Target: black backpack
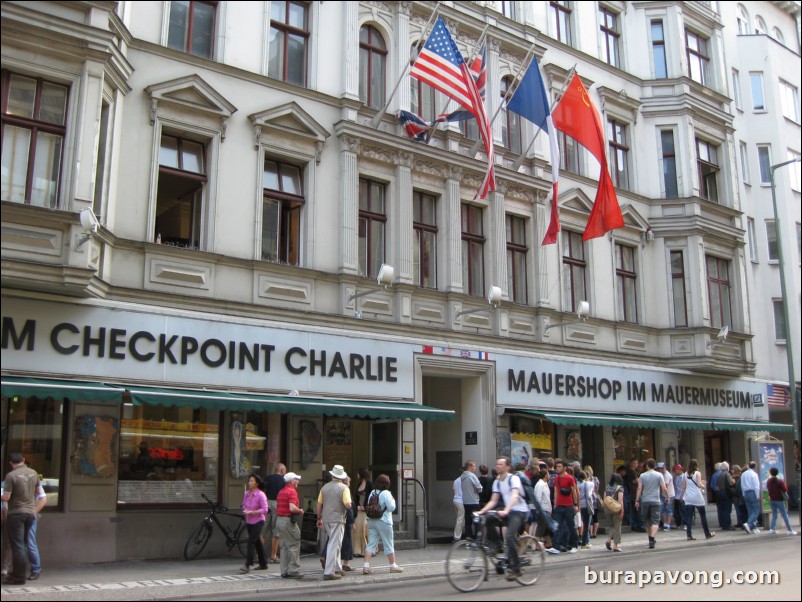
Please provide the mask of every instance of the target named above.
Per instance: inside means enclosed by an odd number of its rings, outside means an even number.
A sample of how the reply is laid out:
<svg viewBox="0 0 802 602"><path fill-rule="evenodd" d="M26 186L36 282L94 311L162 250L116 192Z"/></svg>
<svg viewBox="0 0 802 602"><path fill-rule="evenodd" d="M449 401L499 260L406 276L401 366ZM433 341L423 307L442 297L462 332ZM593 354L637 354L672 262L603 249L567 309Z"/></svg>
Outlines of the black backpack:
<svg viewBox="0 0 802 602"><path fill-rule="evenodd" d="M384 511L380 504L378 491L374 490L370 495L367 503L365 507L365 512L368 518L374 519L378 519L382 518Z"/></svg>

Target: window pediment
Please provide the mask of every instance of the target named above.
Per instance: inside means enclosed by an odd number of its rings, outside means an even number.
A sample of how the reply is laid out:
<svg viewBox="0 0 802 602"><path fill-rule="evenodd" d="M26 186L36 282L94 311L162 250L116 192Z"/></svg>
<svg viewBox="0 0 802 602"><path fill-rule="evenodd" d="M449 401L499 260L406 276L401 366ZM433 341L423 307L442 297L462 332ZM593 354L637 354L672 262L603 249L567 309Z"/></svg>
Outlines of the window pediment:
<svg viewBox="0 0 802 602"><path fill-rule="evenodd" d="M630 97L624 88L618 91L602 86L600 86L597 90L602 102L602 110L609 112L609 111L631 123L637 123L637 114L642 103L639 99Z"/></svg>
<svg viewBox="0 0 802 602"><path fill-rule="evenodd" d="M646 231L649 227L648 221L629 203L625 203L621 205L621 210L624 220L625 228L628 228L639 231Z"/></svg>
<svg viewBox="0 0 802 602"><path fill-rule="evenodd" d="M253 125L255 137L255 148L259 147L263 128L267 127L305 140L315 145L316 162L320 164L320 158L324 142L331 134L317 121L296 102L294 101L257 113L249 115L249 119Z"/></svg>
<svg viewBox="0 0 802 602"><path fill-rule="evenodd" d="M559 206L562 211L566 211L578 214L582 214L589 215L592 209L593 201L580 188L573 188L559 193Z"/></svg>
<svg viewBox="0 0 802 602"><path fill-rule="evenodd" d="M160 111L160 107L169 106L183 110L189 110L220 118L223 140L225 136L225 132L228 120L238 109L198 75L194 74L188 76L149 86L144 90L151 98L151 126L155 123Z"/></svg>

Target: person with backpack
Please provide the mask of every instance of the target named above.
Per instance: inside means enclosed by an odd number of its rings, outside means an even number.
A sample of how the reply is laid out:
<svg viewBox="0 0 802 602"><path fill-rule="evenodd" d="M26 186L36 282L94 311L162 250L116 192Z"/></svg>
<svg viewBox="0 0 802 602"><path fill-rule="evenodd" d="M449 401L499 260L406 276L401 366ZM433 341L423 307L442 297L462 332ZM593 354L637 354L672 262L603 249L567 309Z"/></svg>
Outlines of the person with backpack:
<svg viewBox="0 0 802 602"><path fill-rule="evenodd" d="M606 548L611 551L616 552L622 552L620 547L621 537L621 527L624 516L625 505L624 484L621 474L613 473L605 490L602 506L605 515L610 526L610 531L606 543Z"/></svg>
<svg viewBox="0 0 802 602"><path fill-rule="evenodd" d="M373 570L370 566L370 558L378 552L378 547L380 540L390 564L390 573L402 573L404 569L397 565L394 547L394 541L392 515L396 508L396 502L390 491L391 482L389 476L382 474L377 477L375 484L375 488L369 495L365 509L368 520L368 544L365 550L363 569L363 574L372 574Z"/></svg>
<svg viewBox="0 0 802 602"><path fill-rule="evenodd" d="M785 505L785 501L788 496L788 488L784 480L779 478L779 470L775 467L771 467L769 471L771 476L766 480L766 485L769 496L770 504L772 515L770 526L770 533L775 535L777 534L776 527L778 511L781 514L786 526L788 536L798 534L793 530Z"/></svg>
<svg viewBox="0 0 802 602"><path fill-rule="evenodd" d="M529 514L526 522L528 527L534 524L542 522L554 532L559 526L544 509L543 505L534 492L534 487L525 469L527 467L522 461L515 466L515 474L520 478L524 494L524 498L526 503L529 508ZM550 502L548 506L550 513L551 509Z"/></svg>

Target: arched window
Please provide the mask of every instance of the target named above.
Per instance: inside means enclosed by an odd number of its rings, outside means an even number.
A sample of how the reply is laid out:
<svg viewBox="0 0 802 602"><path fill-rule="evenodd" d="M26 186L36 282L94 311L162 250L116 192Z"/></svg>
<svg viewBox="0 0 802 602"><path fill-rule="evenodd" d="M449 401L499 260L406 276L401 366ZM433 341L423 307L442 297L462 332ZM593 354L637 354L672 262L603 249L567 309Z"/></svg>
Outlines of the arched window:
<svg viewBox="0 0 802 602"><path fill-rule="evenodd" d="M757 15L754 22L755 30L755 34L767 34L768 30L766 24L764 20L761 16Z"/></svg>
<svg viewBox="0 0 802 602"><path fill-rule="evenodd" d="M522 153L521 140L521 119L519 115L511 111L503 109L502 122L502 142L504 147L517 154ZM500 93L501 92L501 103L510 98L506 98L507 92L512 84L513 79L510 75L501 79Z"/></svg>
<svg viewBox="0 0 802 602"><path fill-rule="evenodd" d="M749 22L750 23L749 15L745 8L742 4L738 4L736 8L736 14L738 34L743 35L748 35L750 32Z"/></svg>
<svg viewBox="0 0 802 602"><path fill-rule="evenodd" d="M443 107L436 107L436 90L429 85L421 81L414 77L410 77L410 86L411 100L410 105L412 112L416 114L425 120L430 122L434 120L436 112Z"/></svg>
<svg viewBox="0 0 802 602"><path fill-rule="evenodd" d="M384 39L375 27L368 25L363 25L360 30L360 100L372 108L381 109L385 102L386 78L386 61L387 51Z"/></svg>
<svg viewBox="0 0 802 602"><path fill-rule="evenodd" d="M782 33L777 27L773 27L772 30L772 37L779 42L784 45L785 43L784 37Z"/></svg>

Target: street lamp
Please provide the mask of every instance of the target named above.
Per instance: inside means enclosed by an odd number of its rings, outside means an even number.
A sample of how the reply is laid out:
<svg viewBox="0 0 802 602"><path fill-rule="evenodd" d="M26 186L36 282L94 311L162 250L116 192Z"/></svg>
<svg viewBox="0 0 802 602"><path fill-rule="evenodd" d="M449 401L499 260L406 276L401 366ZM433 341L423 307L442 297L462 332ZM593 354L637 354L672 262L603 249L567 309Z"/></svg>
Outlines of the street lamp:
<svg viewBox="0 0 802 602"><path fill-rule="evenodd" d="M792 404L793 431L796 441L801 443L799 428L798 403L795 381L793 353L789 307L789 298L787 292L783 249L780 223L778 213L775 186L775 171L780 168L800 161L800 157L770 166L770 181L777 241L783 311L784 315L787 357L789 388L789 394ZM797 484L797 496L799 496L799 484Z"/></svg>

